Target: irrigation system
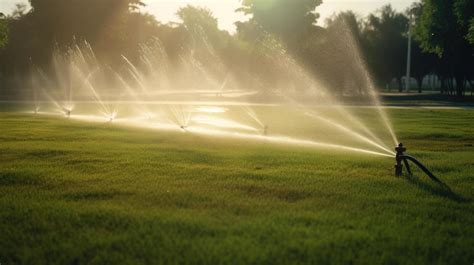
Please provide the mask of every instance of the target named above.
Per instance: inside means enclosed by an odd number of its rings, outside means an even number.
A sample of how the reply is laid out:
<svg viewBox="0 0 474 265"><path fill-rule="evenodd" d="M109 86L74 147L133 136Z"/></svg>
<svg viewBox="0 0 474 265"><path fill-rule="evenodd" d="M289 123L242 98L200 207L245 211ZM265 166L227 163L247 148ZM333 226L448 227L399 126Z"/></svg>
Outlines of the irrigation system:
<svg viewBox="0 0 474 265"><path fill-rule="evenodd" d="M445 184L440 180L425 166L418 160L415 158L411 156L403 154L407 151L407 150L405 146L401 143L395 148L396 153L396 157L395 174L398 177L403 175L403 164L404 164L407 172L411 177L412 173L409 162L410 161L416 165L419 168L431 179L437 183L441 184Z"/></svg>

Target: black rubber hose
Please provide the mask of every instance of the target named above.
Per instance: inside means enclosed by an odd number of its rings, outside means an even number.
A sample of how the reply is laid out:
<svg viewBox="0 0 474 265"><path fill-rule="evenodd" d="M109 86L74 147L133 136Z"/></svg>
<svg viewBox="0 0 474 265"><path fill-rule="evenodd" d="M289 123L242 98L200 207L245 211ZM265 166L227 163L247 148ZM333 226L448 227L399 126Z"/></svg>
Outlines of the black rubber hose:
<svg viewBox="0 0 474 265"><path fill-rule="evenodd" d="M426 174L434 181L440 184L444 185L445 184L441 181L432 173L420 162L415 158L407 155L405 155L401 156L402 159L406 159L411 161L416 165Z"/></svg>
<svg viewBox="0 0 474 265"><path fill-rule="evenodd" d="M405 165L407 171L410 176L412 175L412 172L409 164L407 159L405 158L404 157L403 161Z"/></svg>

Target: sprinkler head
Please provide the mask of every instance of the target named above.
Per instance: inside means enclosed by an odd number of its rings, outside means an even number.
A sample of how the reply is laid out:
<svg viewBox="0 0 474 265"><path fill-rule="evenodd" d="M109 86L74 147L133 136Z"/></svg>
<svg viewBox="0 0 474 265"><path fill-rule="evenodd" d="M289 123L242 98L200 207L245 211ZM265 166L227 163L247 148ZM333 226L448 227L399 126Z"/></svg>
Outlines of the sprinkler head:
<svg viewBox="0 0 474 265"><path fill-rule="evenodd" d="M63 107L64 115L68 118L70 118L72 110L66 107Z"/></svg>
<svg viewBox="0 0 474 265"><path fill-rule="evenodd" d="M395 149L395 150L397 153L397 155L403 155L404 151L405 153L407 149L406 149L402 143L400 143Z"/></svg>
<svg viewBox="0 0 474 265"><path fill-rule="evenodd" d="M115 120L117 116L117 112L114 112L110 114L105 114L105 118L109 120L107 121L110 122L110 123L114 121Z"/></svg>
<svg viewBox="0 0 474 265"><path fill-rule="evenodd" d="M402 162L402 157L406 151L407 150L403 145L401 142L395 149L396 153L396 158L395 156L396 161L395 170L395 175L398 176L402 176L403 167Z"/></svg>
<svg viewBox="0 0 474 265"><path fill-rule="evenodd" d="M444 186L446 186L443 182L439 180L436 176L425 167L422 163L412 156L406 155L404 153L407 149L400 143L395 149L397 153L396 154L396 159L395 172L396 176L402 176L403 166L402 167L402 162L403 162L406 168L407 172L411 177L412 173L409 163L410 160L412 162L417 166L434 181Z"/></svg>

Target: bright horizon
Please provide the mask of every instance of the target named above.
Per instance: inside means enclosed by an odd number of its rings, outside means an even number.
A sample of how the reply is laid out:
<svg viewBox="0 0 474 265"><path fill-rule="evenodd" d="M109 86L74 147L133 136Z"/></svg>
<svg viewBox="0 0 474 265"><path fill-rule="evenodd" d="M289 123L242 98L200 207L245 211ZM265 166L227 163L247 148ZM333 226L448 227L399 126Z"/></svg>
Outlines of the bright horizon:
<svg viewBox="0 0 474 265"><path fill-rule="evenodd" d="M143 12L147 12L154 15L157 20L165 24L171 22L178 22L179 20L176 14L178 9L189 4L209 8L212 12L219 22L219 28L234 33L235 29L235 21L243 21L247 18L242 14L234 11L240 6L240 0L143 0L147 6L143 8ZM343 11L351 10L360 16L365 16L374 11L387 4L391 4L397 11L403 11L415 1L413 0L399 0L395 1L385 0L325 0L322 5L318 6L316 10L321 16L316 23L321 26L325 25L325 20L335 13ZM27 4L28 0L0 0L0 12L7 14L11 14L17 3L23 3Z"/></svg>

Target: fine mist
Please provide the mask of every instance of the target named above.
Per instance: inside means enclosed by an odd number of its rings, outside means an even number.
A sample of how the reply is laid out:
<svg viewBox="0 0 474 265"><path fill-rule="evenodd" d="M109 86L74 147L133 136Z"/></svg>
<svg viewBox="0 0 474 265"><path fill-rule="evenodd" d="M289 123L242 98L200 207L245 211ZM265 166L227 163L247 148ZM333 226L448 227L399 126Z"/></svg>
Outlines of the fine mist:
<svg viewBox="0 0 474 265"><path fill-rule="evenodd" d="M398 142L387 114L381 106L373 81L349 28L343 22L327 36L333 44L324 51L324 57L330 58L331 64L324 67L317 65L322 71L317 71L299 63L297 56L288 51L283 43L269 33L264 33L247 56L259 62L259 69L234 67L222 58L204 31L198 27L188 30L189 39L173 54L169 53L160 39L156 38L140 45L139 59L134 61L122 55L121 62L113 67L101 62L87 41L75 43L66 50L56 48L49 71L31 64L31 75L25 85L31 89L23 99L32 103L31 107L36 114L58 114L77 119L119 123L147 128L172 130L203 134L219 137L230 137L342 150L389 156L393 155L391 145ZM336 87L327 81L335 76L341 79Z"/></svg>

